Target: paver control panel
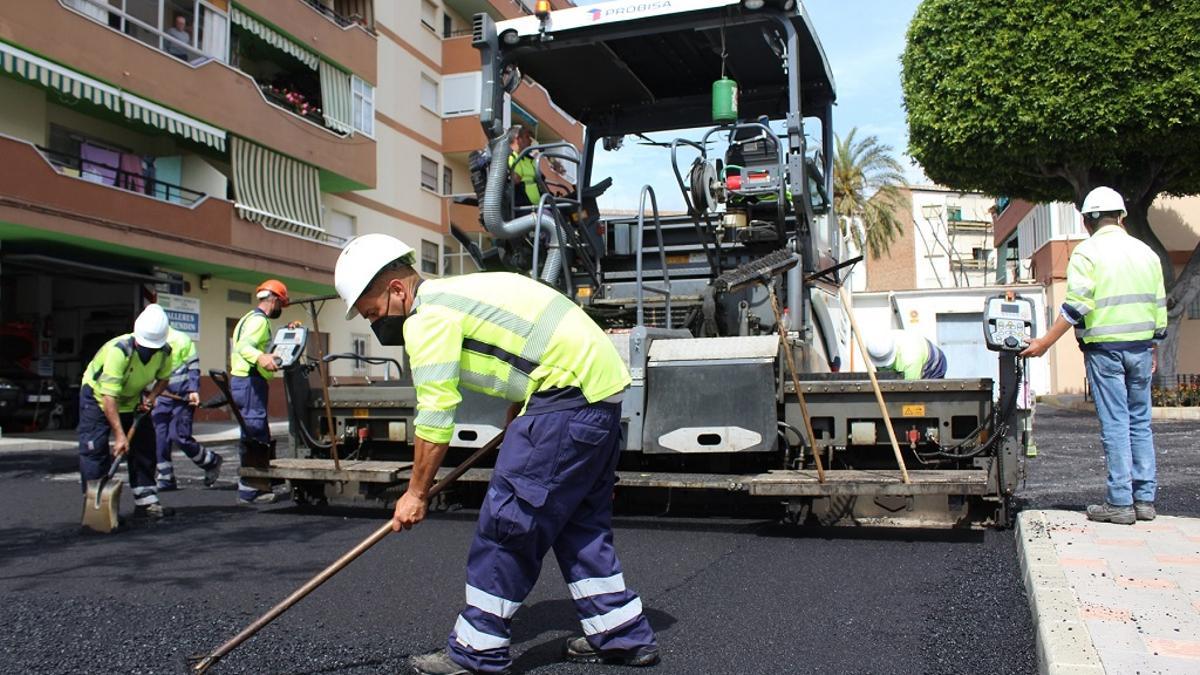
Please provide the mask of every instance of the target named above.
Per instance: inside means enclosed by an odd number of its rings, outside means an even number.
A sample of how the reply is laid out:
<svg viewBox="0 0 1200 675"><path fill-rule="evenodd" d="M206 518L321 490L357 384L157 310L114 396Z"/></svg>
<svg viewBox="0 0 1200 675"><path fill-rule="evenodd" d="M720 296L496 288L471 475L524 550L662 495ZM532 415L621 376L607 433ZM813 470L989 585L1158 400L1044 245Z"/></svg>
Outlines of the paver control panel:
<svg viewBox="0 0 1200 675"><path fill-rule="evenodd" d="M1032 300L1022 297L1010 297L1001 295L988 298L984 314L984 331L986 343L989 350L1018 352L1024 349L1033 336L1034 326L1034 312L1035 306Z"/></svg>
<svg viewBox="0 0 1200 675"><path fill-rule="evenodd" d="M275 357L277 365L281 368L288 368L295 364L303 354L307 339L307 329L301 326L280 328L276 333L270 351Z"/></svg>

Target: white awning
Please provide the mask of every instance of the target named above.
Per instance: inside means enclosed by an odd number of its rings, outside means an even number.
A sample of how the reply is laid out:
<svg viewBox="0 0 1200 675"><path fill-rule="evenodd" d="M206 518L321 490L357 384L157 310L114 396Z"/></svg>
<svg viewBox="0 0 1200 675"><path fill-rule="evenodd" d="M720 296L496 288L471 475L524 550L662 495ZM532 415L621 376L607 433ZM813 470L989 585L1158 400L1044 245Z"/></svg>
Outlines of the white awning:
<svg viewBox="0 0 1200 675"><path fill-rule="evenodd" d="M120 92L123 103L123 112L126 117L164 130L175 135L224 151L226 147L226 131L217 128L126 92Z"/></svg>
<svg viewBox="0 0 1200 675"><path fill-rule="evenodd" d="M344 133L352 133L354 129L352 125L352 108L351 75L322 60L320 63L319 76L322 93L323 115L327 126Z"/></svg>
<svg viewBox="0 0 1200 675"><path fill-rule="evenodd" d="M231 138L231 152L236 199L235 206L241 218L262 224L266 228L320 241L330 241L334 239L323 229L319 171L315 168L238 137Z"/></svg>
<svg viewBox="0 0 1200 675"><path fill-rule="evenodd" d="M317 70L320 59L317 55L285 35L279 32L270 26L233 5L230 13L230 17L233 23L241 27L280 50L296 58L313 70Z"/></svg>
<svg viewBox="0 0 1200 675"><path fill-rule="evenodd" d="M0 41L0 69L11 74L74 97L91 102L114 111L121 111L120 90L8 44Z"/></svg>

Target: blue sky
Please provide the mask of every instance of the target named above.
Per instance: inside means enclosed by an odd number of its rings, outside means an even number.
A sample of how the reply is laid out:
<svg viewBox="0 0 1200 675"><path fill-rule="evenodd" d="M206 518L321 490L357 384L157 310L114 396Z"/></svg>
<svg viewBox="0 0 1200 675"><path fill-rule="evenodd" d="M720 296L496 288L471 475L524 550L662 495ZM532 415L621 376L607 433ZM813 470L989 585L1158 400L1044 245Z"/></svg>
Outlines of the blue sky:
<svg viewBox="0 0 1200 675"><path fill-rule="evenodd" d="M843 136L854 127L859 128L859 137L872 133L894 149L899 157L907 147L907 132L901 92L899 59L904 47L905 31L920 0L805 0L804 4L833 69L838 93L838 103L834 113L834 131ZM599 153L595 176L614 175L615 184L601 204L610 208L636 208L636 197L642 183L654 184L662 208L683 208L670 168L669 151L631 145L631 137L620 153ZM920 168L914 166L909 171L911 181L921 180ZM597 0L575 0L578 5L594 4ZM908 157L900 157L907 167Z"/></svg>

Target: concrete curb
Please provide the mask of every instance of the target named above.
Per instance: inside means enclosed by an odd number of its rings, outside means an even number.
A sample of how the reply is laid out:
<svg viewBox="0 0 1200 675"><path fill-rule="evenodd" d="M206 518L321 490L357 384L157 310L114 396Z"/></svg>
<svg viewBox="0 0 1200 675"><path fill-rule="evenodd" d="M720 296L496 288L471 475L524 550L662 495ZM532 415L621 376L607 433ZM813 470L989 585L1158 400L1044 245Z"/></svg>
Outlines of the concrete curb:
<svg viewBox="0 0 1200 675"><path fill-rule="evenodd" d="M1159 421L1200 421L1200 407L1166 407L1158 406L1151 409L1152 420ZM1095 413L1094 406L1080 397L1070 396L1044 396L1038 399L1038 403L1054 408L1089 413Z"/></svg>
<svg viewBox="0 0 1200 675"><path fill-rule="evenodd" d="M1086 624L1082 619L1075 595L1068 583L1049 535L1047 520L1044 514L1038 511L1026 511L1018 515L1016 534L1019 561L1035 627L1037 656L1040 673L1044 675L1104 675L1104 670Z"/></svg>

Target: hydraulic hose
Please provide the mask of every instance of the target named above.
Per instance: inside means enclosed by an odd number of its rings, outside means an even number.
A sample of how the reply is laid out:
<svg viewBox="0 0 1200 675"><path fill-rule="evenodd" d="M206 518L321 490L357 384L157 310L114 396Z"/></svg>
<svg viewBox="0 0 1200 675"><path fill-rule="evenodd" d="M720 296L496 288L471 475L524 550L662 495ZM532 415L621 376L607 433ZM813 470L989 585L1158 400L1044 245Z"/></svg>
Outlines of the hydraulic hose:
<svg viewBox="0 0 1200 675"><path fill-rule="evenodd" d="M546 262L540 276L541 281L554 285L561 272L562 254L558 230L553 216L540 208L533 213L508 221L504 221L503 198L507 186L509 168L507 164L512 131L509 131L493 141L491 149L492 155L483 198L480 208L485 229L495 238L506 240L524 237L537 227L547 231L549 240ZM535 247L541 242L534 242Z"/></svg>

